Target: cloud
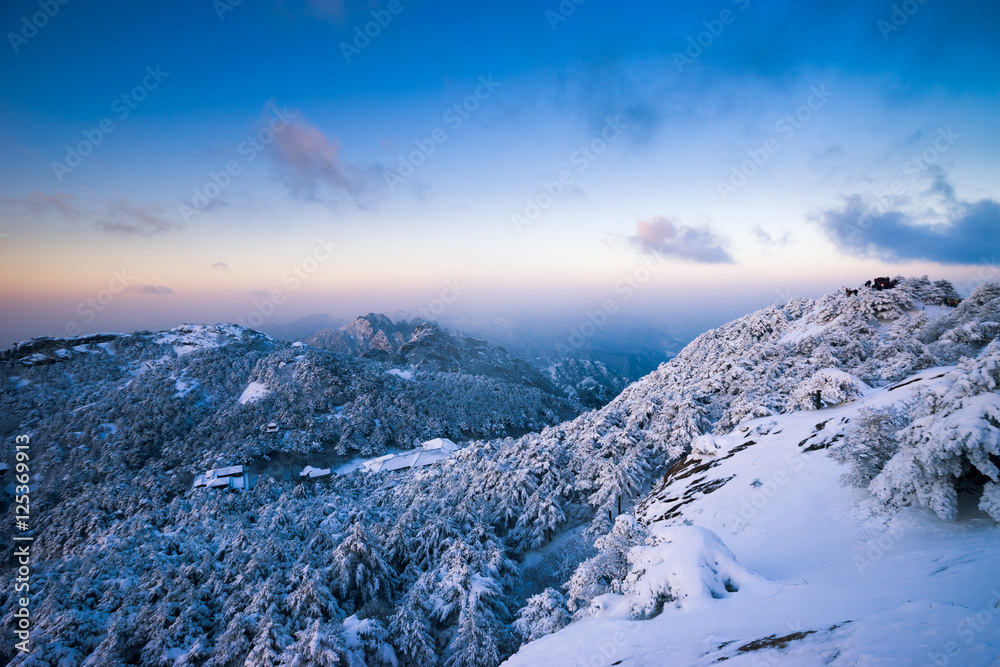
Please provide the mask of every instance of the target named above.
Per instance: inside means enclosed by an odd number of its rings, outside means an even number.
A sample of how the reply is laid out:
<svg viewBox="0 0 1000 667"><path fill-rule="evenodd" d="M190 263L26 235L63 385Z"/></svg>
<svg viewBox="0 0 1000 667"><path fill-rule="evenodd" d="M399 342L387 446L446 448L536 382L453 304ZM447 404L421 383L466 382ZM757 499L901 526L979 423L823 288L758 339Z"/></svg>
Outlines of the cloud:
<svg viewBox="0 0 1000 667"><path fill-rule="evenodd" d="M692 262L703 263L733 263L734 259L728 251L729 241L725 238L714 233L708 224L697 227L684 224L674 220L660 217L649 221L637 221L636 234L627 238L629 243L643 252L651 254L661 254Z"/></svg>
<svg viewBox="0 0 1000 667"><path fill-rule="evenodd" d="M776 238L762 228L761 223L756 223L753 230L758 242L764 245L782 247L793 242L790 232L784 231L781 236Z"/></svg>
<svg viewBox="0 0 1000 667"><path fill-rule="evenodd" d="M212 269L215 270L221 271L227 274L231 275L232 273L231 269L227 263L223 262L216 262L212 264Z"/></svg>
<svg viewBox="0 0 1000 667"><path fill-rule="evenodd" d="M340 159L341 143L335 138L328 138L319 128L298 116L298 120L275 132L274 145L267 153L278 166L285 182L295 196L308 200L328 203L346 199L360 205L369 186L369 176L362 171L344 164Z"/></svg>
<svg viewBox="0 0 1000 667"><path fill-rule="evenodd" d="M126 291L129 292L146 295L169 295L174 294L173 290L169 287L146 284L136 284L127 288Z"/></svg>
<svg viewBox="0 0 1000 667"><path fill-rule="evenodd" d="M74 220L81 218L92 220L95 227L102 231L125 235L152 236L184 227L183 223L165 218L163 207L156 203L136 203L126 198L83 206L75 196L58 193L50 195L37 191L20 198L8 198L1 200L23 214L38 218L53 214L66 220Z"/></svg>
<svg viewBox="0 0 1000 667"><path fill-rule="evenodd" d="M125 235L150 236L164 233L178 229L183 226L180 222L167 219L163 214L163 208L158 204L138 204L125 199L109 202L106 212L99 216L95 224L97 228L107 232Z"/></svg>
<svg viewBox="0 0 1000 667"><path fill-rule="evenodd" d="M60 193L49 195L36 191L18 199L12 198L4 199L8 204L30 215L37 216L45 215L49 213L55 213L67 219L76 219L83 213L77 204L74 196Z"/></svg>
<svg viewBox="0 0 1000 667"><path fill-rule="evenodd" d="M1000 254L1000 203L990 198L974 202L951 201L944 220L927 221L928 213L913 213L898 209L885 210L857 195L846 197L843 207L822 212L815 217L824 232L841 251L859 257L872 257L892 262L923 260L946 264L978 264ZM953 197L954 193L947 181L936 178L929 191Z"/></svg>

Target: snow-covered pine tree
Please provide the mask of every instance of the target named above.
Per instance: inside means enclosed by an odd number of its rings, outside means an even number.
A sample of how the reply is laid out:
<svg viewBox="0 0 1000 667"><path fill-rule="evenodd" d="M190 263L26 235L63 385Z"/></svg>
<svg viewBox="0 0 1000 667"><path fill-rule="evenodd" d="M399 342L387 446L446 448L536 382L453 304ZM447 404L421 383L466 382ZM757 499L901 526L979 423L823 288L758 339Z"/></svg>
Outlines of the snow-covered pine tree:
<svg viewBox="0 0 1000 667"><path fill-rule="evenodd" d="M346 652L342 635L337 630L334 626L322 623L319 619L315 619L306 627L295 634L296 641L285 649L280 659L279 667L343 667L347 663L345 657Z"/></svg>
<svg viewBox="0 0 1000 667"><path fill-rule="evenodd" d="M592 599L603 594L617 591L629 570L628 554L632 547L643 542L648 532L631 514L618 515L611 532L597 539L594 544L597 554L580 564L566 585L567 591L567 608L574 612L586 608Z"/></svg>
<svg viewBox="0 0 1000 667"><path fill-rule="evenodd" d="M843 441L830 449L830 456L836 460L851 466L850 472L843 476L844 482L862 488L867 487L899 449L899 431L908 425L910 421L904 409L894 406L889 406L882 408L862 407L855 421L854 428Z"/></svg>
<svg viewBox="0 0 1000 667"><path fill-rule="evenodd" d="M460 611L458 626L453 641L449 647L445 667L496 667L500 661L500 653L496 640L499 630L497 619L482 597L495 595L499 592L493 581L474 576L473 584L465 598Z"/></svg>
<svg viewBox="0 0 1000 667"><path fill-rule="evenodd" d="M340 595L341 599L352 604L355 611L360 610L369 604L381 601L387 602L391 600L393 572L383 558L380 545L359 519L355 521L348 533L330 556L330 573L335 591Z"/></svg>
<svg viewBox="0 0 1000 667"><path fill-rule="evenodd" d="M513 624L515 629L526 643L557 631L568 624L572 618L566 607L566 597L552 588L546 588L544 591L528 599L526 606L521 609L518 619Z"/></svg>
<svg viewBox="0 0 1000 667"><path fill-rule="evenodd" d="M914 503L930 508L943 519L955 520L958 508L958 494L963 484L973 487L980 496L980 507L1000 523L1000 515L997 491L1000 486L1000 395L1000 341L993 341L976 358L963 360L956 369L948 374L949 386L945 389L923 391L912 411L915 418L901 433L900 448L870 485L872 492L889 507L898 507Z"/></svg>
<svg viewBox="0 0 1000 667"><path fill-rule="evenodd" d="M425 586L418 582L396 608L396 612L390 620L389 627L393 643L406 665L419 666L432 666L438 664L434 640L431 635L428 615L421 602L426 594ZM422 583L427 580L422 578Z"/></svg>

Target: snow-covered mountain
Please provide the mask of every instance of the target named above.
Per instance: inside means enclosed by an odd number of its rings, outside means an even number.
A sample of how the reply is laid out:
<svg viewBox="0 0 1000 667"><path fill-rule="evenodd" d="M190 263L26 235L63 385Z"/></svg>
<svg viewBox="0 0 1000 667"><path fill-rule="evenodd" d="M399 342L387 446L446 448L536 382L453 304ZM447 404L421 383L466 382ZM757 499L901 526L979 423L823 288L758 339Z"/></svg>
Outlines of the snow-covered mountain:
<svg viewBox="0 0 1000 667"><path fill-rule="evenodd" d="M335 318L325 314L317 313L287 323L267 323L260 326L259 330L277 339L289 342L300 341L322 330L338 328L348 323L346 319Z"/></svg>
<svg viewBox="0 0 1000 667"><path fill-rule="evenodd" d="M909 278L890 290L835 294L764 309L707 333L600 409L520 437L472 440L442 462L409 472L339 475L306 482L265 475L245 494L190 488L190 476L212 464L265 463L275 449L258 427L279 409L287 411L290 451L309 456L328 438L350 452L386 446L377 433L422 437L419 425L470 420L479 427L547 419L525 388L467 374L410 372L388 363L304 346L295 348L236 327L194 328L90 342L36 341L5 353L2 371L5 439L26 432L37 445L38 499L34 570L45 583L34 611L39 664L289 665L310 664L496 665L514 653L513 664L681 664L758 658L795 664L876 662L894 641L943 650L950 664L974 664L997 646L988 557L1000 551L996 532L1000 427L1000 285L983 285L955 308L940 305L950 285ZM865 568L864 585L835 586L856 564L841 559L871 539L885 553ZM569 645L599 640L585 657ZM345 436L339 414L361 424ZM742 518L744 497L758 513ZM774 496L755 507L757 491Z"/></svg>
<svg viewBox="0 0 1000 667"><path fill-rule="evenodd" d="M628 383L625 377L611 371L601 362L562 358L555 360L546 368L540 369L495 344L454 331L445 330L435 323L417 319L395 322L385 315L370 313L340 328L323 330L306 338L304 342L311 346L366 358L381 360L405 369L443 373L459 373L492 378L536 388L544 393L565 397L586 408L600 407L617 395Z"/></svg>

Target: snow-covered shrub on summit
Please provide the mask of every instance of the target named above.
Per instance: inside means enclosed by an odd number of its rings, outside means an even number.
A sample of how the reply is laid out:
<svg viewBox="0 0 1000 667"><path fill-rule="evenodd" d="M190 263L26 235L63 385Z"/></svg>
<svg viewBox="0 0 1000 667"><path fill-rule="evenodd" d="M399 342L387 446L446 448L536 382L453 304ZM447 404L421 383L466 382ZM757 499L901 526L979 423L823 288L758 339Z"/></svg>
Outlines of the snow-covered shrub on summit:
<svg viewBox="0 0 1000 667"><path fill-rule="evenodd" d="M872 482L870 488L877 497L891 507L918 504L929 508L945 520L956 519L959 492L969 486L981 492L980 507L1000 523L1000 467L1000 374L1000 341L994 341L975 358L963 360L947 377L943 387L922 391L911 413L917 418L901 432L900 450L886 464L882 471Z"/></svg>
<svg viewBox="0 0 1000 667"><path fill-rule="evenodd" d="M647 619L659 615L667 603L673 602L680 606L705 607L714 599L722 599L761 579L738 562L733 554L714 532L699 526L653 526L648 546L633 548L628 557L631 569L624 583L623 592L628 599L630 613L634 619Z"/></svg>
<svg viewBox="0 0 1000 667"><path fill-rule="evenodd" d="M793 397L793 406L799 409L807 410L816 408L815 397L818 391L823 406L839 405L851 401L870 387L854 376L834 368L824 368L815 373L812 377L798 386Z"/></svg>
<svg viewBox="0 0 1000 667"><path fill-rule="evenodd" d="M526 643L541 637L555 632L569 624L571 617L566 608L566 597L552 588L546 588L543 592L529 598L525 607L520 611L518 619L514 621L514 628Z"/></svg>
<svg viewBox="0 0 1000 667"><path fill-rule="evenodd" d="M867 406L860 409L853 428L844 441L831 448L830 455L834 459L851 466L851 470L843 476L843 482L865 489L881 471L885 465L898 451L900 440L898 432L910 423L905 410L896 406L889 406L882 408L872 408Z"/></svg>
<svg viewBox="0 0 1000 667"><path fill-rule="evenodd" d="M918 338L925 343L940 365L956 364L962 356L969 357L976 355L981 348L997 335L997 330L987 323L1000 322L1000 283L987 283L978 287L953 310L944 317L936 319L928 323L917 332Z"/></svg>

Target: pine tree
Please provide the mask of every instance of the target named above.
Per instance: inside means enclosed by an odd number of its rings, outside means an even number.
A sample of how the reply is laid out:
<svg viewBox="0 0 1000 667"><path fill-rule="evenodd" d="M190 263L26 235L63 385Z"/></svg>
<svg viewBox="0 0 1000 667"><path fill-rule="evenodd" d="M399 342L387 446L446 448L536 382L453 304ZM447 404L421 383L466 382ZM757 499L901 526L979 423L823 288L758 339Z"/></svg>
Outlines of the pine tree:
<svg viewBox="0 0 1000 667"><path fill-rule="evenodd" d="M342 667L347 664L343 639L333 626L324 624L316 618L307 627L295 634L295 643L290 645L282 654L279 663L280 667Z"/></svg>
<svg viewBox="0 0 1000 667"><path fill-rule="evenodd" d="M1000 457L1000 359L1000 341L994 341L975 358L965 360L947 376L950 386L944 392L926 391L920 394L918 404L913 408L915 420L900 432L901 440L899 451L889 460L870 486L873 493L892 508L915 503L930 508L944 520L954 520L957 515L959 490L962 483L974 481L975 472L991 481L979 482L980 506L999 522L995 488L1000 479L1000 469L995 463Z"/></svg>
<svg viewBox="0 0 1000 667"><path fill-rule="evenodd" d="M343 599L352 602L356 611L370 602L391 600L391 584L393 573L383 558L380 547L358 519L353 525L349 533L331 554L330 571L335 589Z"/></svg>
<svg viewBox="0 0 1000 667"><path fill-rule="evenodd" d="M437 665L437 660L434 641L430 633L428 616L421 603L424 592L421 586L415 586L406 597L390 621L389 628L394 646L403 657L408 665Z"/></svg>
<svg viewBox="0 0 1000 667"><path fill-rule="evenodd" d="M467 595L461 610L456 635L449 648L449 655L445 662L445 667L495 667L501 661L495 637L497 632L495 616L480 603L481 591L474 589Z"/></svg>
<svg viewBox="0 0 1000 667"><path fill-rule="evenodd" d="M909 418L904 410L895 406L881 408L864 407L859 410L854 429L850 432L843 442L830 449L830 456L839 461L850 465L852 470L843 477L846 483L863 488L867 487L899 449L900 438L897 433L909 424Z"/></svg>
<svg viewBox="0 0 1000 667"><path fill-rule="evenodd" d="M546 588L543 592L529 598L525 607L521 609L518 619L514 623L514 628L525 642L533 641L543 636L556 632L570 622L571 617L566 608L566 597L552 588Z"/></svg>

